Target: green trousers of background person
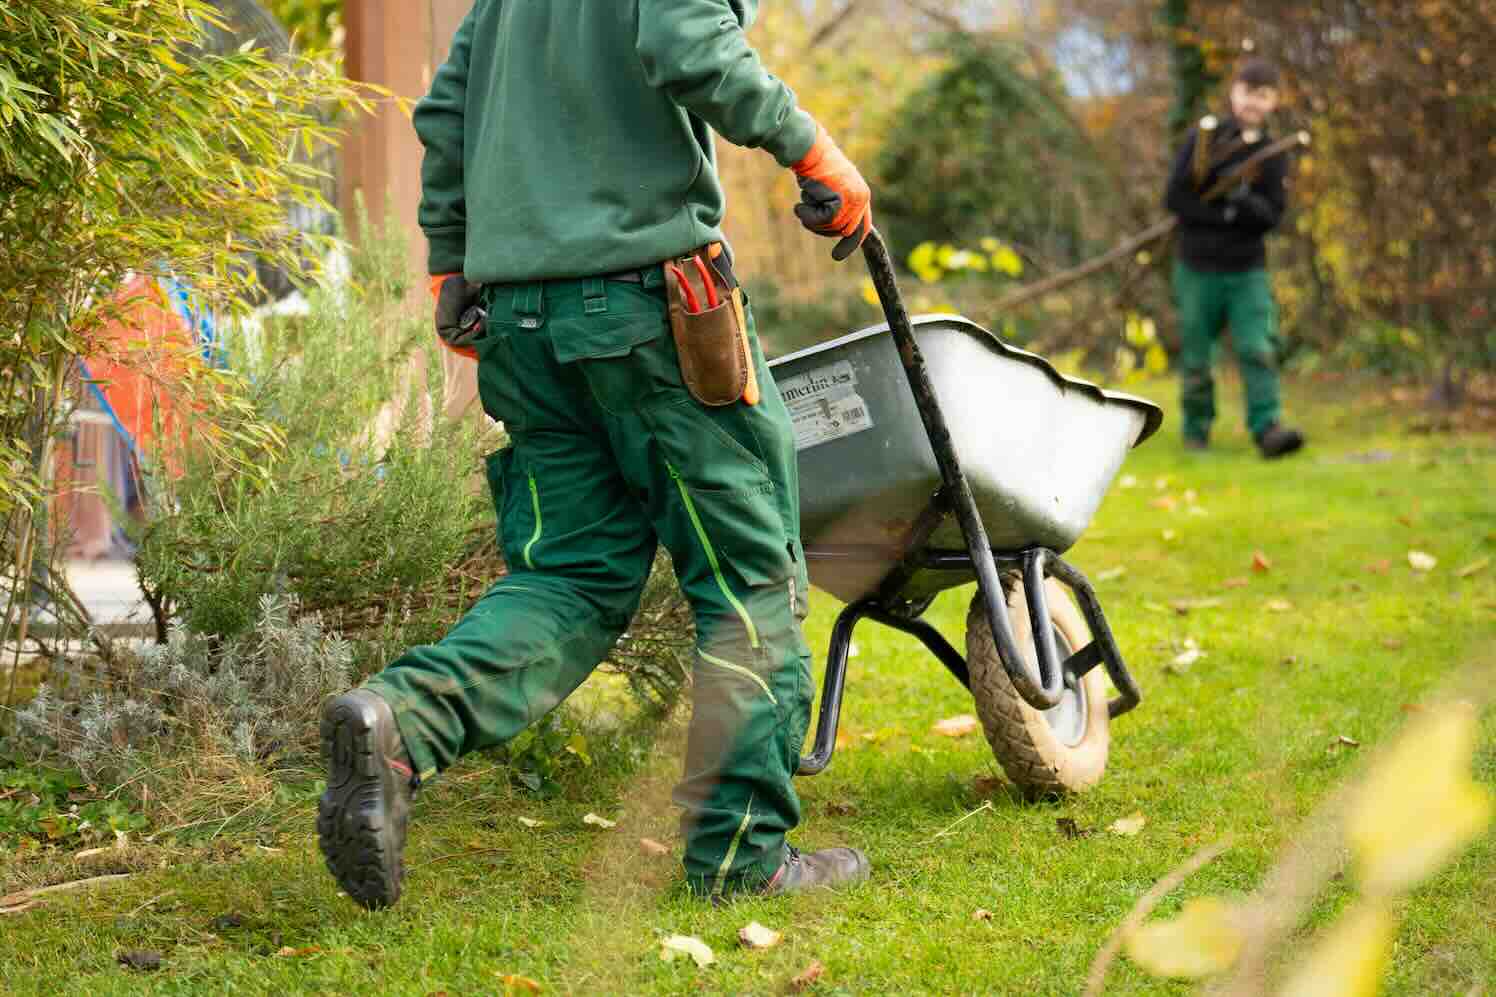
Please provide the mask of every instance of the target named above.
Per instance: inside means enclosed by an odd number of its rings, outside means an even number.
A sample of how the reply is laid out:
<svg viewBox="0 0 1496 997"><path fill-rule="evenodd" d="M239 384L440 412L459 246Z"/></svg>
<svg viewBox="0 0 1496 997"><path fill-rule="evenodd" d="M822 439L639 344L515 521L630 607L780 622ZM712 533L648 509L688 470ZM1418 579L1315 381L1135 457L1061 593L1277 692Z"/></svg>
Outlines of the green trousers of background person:
<svg viewBox="0 0 1496 997"><path fill-rule="evenodd" d="M687 881L696 891L713 893L753 888L772 876L783 862L786 834L801 818L792 780L808 726L812 693L809 651L799 626L807 610L807 573L799 540L798 485L791 423L753 335L753 346L763 398L757 406L703 407L685 392L669 327L661 273L651 270L642 282L590 279L495 287L487 290L488 330L479 345L479 392L487 413L505 424L512 445L488 457L487 469L508 571L438 644L413 648L366 684L390 702L416 771L426 780L467 752L502 744L559 705L605 657L634 615L659 543L664 543L694 614L697 636L685 774L673 797L681 808Z"/></svg>
<svg viewBox="0 0 1496 997"><path fill-rule="evenodd" d="M1184 437L1205 441L1216 414L1212 370L1217 344L1224 328L1229 325L1232 345L1245 387L1247 427L1254 438L1279 420L1281 411L1277 357L1277 312L1266 270L1260 268L1236 273L1215 273L1196 270L1177 260L1174 267L1174 287L1182 348L1177 359L1180 377Z"/></svg>

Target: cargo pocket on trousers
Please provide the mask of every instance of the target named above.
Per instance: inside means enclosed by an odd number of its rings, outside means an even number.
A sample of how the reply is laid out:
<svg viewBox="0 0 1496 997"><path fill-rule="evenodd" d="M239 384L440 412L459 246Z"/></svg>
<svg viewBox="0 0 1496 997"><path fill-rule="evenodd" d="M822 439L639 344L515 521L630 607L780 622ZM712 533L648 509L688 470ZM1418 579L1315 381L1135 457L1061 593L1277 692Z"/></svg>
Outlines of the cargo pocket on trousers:
<svg viewBox="0 0 1496 997"><path fill-rule="evenodd" d="M477 378L479 396L484 412L491 418L503 424L509 433L525 431L524 406L519 394L513 340L517 328L506 328L503 324L490 322L484 337L474 344L478 355Z"/></svg>
<svg viewBox="0 0 1496 997"><path fill-rule="evenodd" d="M535 548L542 538L543 520L539 482L522 464L511 445L485 457L487 479L497 518L497 539L507 567L512 571L521 568L534 569Z"/></svg>
<svg viewBox="0 0 1496 997"><path fill-rule="evenodd" d="M670 472L682 494L688 516L713 570L735 576L742 585L752 588L781 585L790 578L793 568L784 527L778 512L774 486L767 478L759 484L735 490L704 488L689 482L671 465Z"/></svg>

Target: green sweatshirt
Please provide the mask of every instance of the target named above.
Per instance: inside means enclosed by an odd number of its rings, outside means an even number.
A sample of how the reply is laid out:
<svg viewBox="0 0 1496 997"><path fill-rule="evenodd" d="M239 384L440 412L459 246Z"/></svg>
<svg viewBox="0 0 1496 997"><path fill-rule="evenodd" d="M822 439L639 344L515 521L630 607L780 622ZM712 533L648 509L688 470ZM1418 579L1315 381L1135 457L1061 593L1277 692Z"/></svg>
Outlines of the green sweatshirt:
<svg viewBox="0 0 1496 997"><path fill-rule="evenodd" d="M725 198L715 165L712 131L741 146L765 148L785 167L804 157L815 139L815 125L786 86L767 72L743 34L756 14L758 0L477 0L455 37L450 55L414 112L414 125L425 148L419 221L429 240L431 274L462 272L474 283L502 283L595 275L652 264L720 239Z"/></svg>

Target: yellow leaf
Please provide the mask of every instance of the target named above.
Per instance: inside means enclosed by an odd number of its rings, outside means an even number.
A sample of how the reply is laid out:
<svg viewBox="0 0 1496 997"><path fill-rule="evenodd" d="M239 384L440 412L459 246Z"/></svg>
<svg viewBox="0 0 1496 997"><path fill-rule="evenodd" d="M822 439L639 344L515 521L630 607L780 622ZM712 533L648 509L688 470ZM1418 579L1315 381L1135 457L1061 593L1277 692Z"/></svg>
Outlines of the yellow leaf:
<svg viewBox="0 0 1496 997"><path fill-rule="evenodd" d="M1147 372L1154 375L1158 375L1167 372L1169 366L1168 353L1162 345L1156 342L1149 347L1145 356L1144 367Z"/></svg>
<svg viewBox="0 0 1496 997"><path fill-rule="evenodd" d="M1108 826L1107 830L1115 834L1130 837L1137 836L1146 824L1146 817L1140 812L1117 820Z"/></svg>
<svg viewBox="0 0 1496 997"><path fill-rule="evenodd" d="M964 714L942 720L933 725L932 729L934 733L949 737L961 737L972 733L978 729L979 721L974 715Z"/></svg>
<svg viewBox="0 0 1496 997"><path fill-rule="evenodd" d="M755 921L740 929L738 937L741 944L749 949L760 950L771 948L779 944L782 939L782 934L766 927Z"/></svg>
<svg viewBox="0 0 1496 997"><path fill-rule="evenodd" d="M1156 341L1156 327L1153 321L1142 317L1135 313L1130 313L1125 321L1124 336L1128 344L1137 349L1141 349Z"/></svg>
<svg viewBox="0 0 1496 997"><path fill-rule="evenodd" d="M933 268L936 263L937 248L935 243L927 241L920 244L911 252L908 262L910 269L918 273Z"/></svg>
<svg viewBox="0 0 1496 997"><path fill-rule="evenodd" d="M1124 941L1128 957L1151 975L1164 977L1194 979L1225 971L1236 961L1244 942L1233 909L1217 897L1203 897L1187 901L1176 918L1148 923L1131 932Z"/></svg>
<svg viewBox="0 0 1496 997"><path fill-rule="evenodd" d="M539 983L529 978L513 974L508 974L500 977L500 981L504 984L507 994L521 991L533 993L540 993L542 989Z"/></svg>
<svg viewBox="0 0 1496 997"><path fill-rule="evenodd" d="M1396 922L1392 915L1380 905L1364 903L1339 919L1320 940L1308 957L1298 967L1280 993L1280 997L1373 997L1378 993L1396 931Z"/></svg>
<svg viewBox="0 0 1496 997"><path fill-rule="evenodd" d="M670 962L681 956L688 956L700 967L704 967L715 962L714 952L701 940L693 936L672 935L662 941L661 956L662 961Z"/></svg>
<svg viewBox="0 0 1496 997"><path fill-rule="evenodd" d="M1024 269L1022 260L1012 248L1004 245L991 254L991 266L996 270L1015 278L1022 275Z"/></svg>
<svg viewBox="0 0 1496 997"><path fill-rule="evenodd" d="M1410 550L1408 554L1408 560L1410 565L1415 571L1424 572L1432 571L1437 565L1437 560L1434 556L1422 551Z"/></svg>
<svg viewBox="0 0 1496 997"><path fill-rule="evenodd" d="M590 812L582 818L584 824L595 826L604 829L611 829L617 826L617 822L604 818Z"/></svg>
<svg viewBox="0 0 1496 997"><path fill-rule="evenodd" d="M1448 706L1409 727L1390 752L1371 772L1355 797L1346 816L1345 833L1355 859L1358 877L1366 894L1387 895L1402 892L1429 877L1485 831L1491 820L1493 805L1491 790L1472 781L1470 774L1479 726L1472 707Z"/></svg>

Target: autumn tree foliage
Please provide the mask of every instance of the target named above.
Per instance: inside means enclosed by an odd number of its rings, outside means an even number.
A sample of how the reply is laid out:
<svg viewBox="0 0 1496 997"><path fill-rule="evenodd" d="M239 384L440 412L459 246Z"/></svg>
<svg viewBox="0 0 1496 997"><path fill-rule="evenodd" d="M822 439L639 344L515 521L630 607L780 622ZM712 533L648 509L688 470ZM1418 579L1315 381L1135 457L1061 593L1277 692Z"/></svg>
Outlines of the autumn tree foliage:
<svg viewBox="0 0 1496 997"><path fill-rule="evenodd" d="M1350 339L1377 328L1436 374L1439 399L1455 401L1466 369L1496 365L1496 184L1496 94L1489 71L1496 62L1496 1L1362 0L1307 4L1275 2L1196 4L1199 37L1223 46L1246 39L1284 66L1288 118L1309 128L1316 142L1312 153L1301 160L1296 178L1297 236L1307 245L1307 293L1324 296L1333 325L1321 333Z"/></svg>

